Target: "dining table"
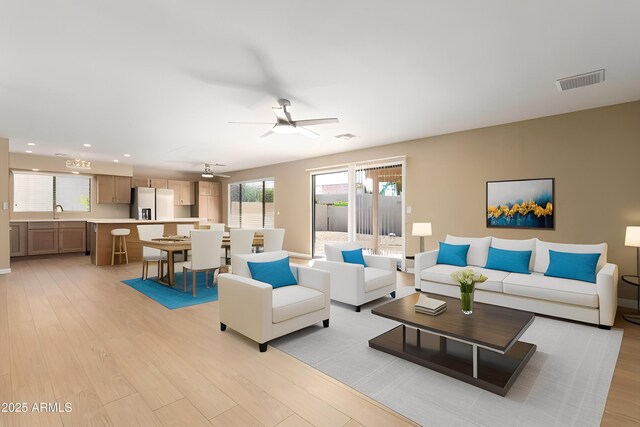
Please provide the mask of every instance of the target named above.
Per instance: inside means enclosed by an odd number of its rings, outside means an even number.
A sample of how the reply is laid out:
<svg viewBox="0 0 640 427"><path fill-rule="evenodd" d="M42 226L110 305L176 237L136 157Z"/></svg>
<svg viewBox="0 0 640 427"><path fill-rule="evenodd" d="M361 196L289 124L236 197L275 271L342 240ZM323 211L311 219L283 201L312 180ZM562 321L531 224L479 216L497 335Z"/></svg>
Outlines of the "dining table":
<svg viewBox="0 0 640 427"><path fill-rule="evenodd" d="M171 236L167 235L162 237L149 240L140 240L141 245L163 251L167 253L167 259L168 267L167 276L157 278L159 282L165 285L173 287L175 284L175 252L183 253L183 259L186 260L188 252L191 248L191 239L187 236ZM230 236L223 236L221 248L225 250L225 260L228 261L228 251L231 245ZM256 235L253 241L253 247L257 249L264 246L264 240L262 236Z"/></svg>

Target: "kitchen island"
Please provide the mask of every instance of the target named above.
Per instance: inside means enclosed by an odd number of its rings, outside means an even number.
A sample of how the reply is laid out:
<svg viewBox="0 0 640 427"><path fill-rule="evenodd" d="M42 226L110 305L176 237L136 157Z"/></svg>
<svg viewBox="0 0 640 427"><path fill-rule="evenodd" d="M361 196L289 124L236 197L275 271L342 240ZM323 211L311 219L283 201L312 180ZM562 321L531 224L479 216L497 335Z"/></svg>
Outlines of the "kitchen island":
<svg viewBox="0 0 640 427"><path fill-rule="evenodd" d="M130 234L126 236L126 240L129 262L137 262L142 261L142 248L136 226L140 224L164 224L164 234L177 234L177 224L193 224L197 226L199 222L199 218L173 218L175 219L158 220L116 219L88 219L89 245L89 249L91 257L91 262L95 265L110 265L111 261L112 241L111 230L119 228L130 230ZM121 262L116 256L116 264Z"/></svg>

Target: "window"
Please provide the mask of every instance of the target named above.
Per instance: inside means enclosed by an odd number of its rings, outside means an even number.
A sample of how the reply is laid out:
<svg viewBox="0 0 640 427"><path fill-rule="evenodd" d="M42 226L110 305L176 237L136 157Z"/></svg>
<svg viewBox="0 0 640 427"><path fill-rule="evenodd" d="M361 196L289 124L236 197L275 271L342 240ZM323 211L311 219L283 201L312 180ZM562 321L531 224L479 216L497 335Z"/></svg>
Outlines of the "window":
<svg viewBox="0 0 640 427"><path fill-rule="evenodd" d="M264 180L230 184L229 187L229 227L236 228L274 228L274 179L266 179Z"/></svg>
<svg viewBox="0 0 640 427"><path fill-rule="evenodd" d="M84 176L40 174L13 172L13 212L52 212L55 205L60 205L66 211L79 211L86 212L90 211L90 197L91 177Z"/></svg>

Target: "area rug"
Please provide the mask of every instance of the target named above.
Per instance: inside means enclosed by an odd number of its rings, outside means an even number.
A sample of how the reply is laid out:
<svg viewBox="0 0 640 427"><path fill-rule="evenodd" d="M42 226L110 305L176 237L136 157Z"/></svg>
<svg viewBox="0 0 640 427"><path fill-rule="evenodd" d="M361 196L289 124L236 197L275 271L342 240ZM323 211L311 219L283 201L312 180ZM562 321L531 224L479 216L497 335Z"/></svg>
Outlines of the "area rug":
<svg viewBox="0 0 640 427"><path fill-rule="evenodd" d="M174 309L218 300L218 287L217 286L207 288L205 282L205 273L201 272L196 274L196 297L192 297L192 272L187 272L187 292L183 292L183 273L179 272L175 274L175 285L173 288L162 284L157 281L157 277L149 278L145 280L138 278L121 281L125 284L135 289L141 293L170 309Z"/></svg>
<svg viewBox="0 0 640 427"><path fill-rule="evenodd" d="M538 316L520 340L537 344L537 350L505 398L412 363L373 349L368 346L368 340L398 325L397 322L371 314L371 307L391 300L387 297L357 313L350 307L334 302L331 308L330 327L313 326L273 341L272 345L424 426L599 426L602 417L623 334L622 330L601 330L596 327ZM410 287L403 289L405 295L413 291Z"/></svg>

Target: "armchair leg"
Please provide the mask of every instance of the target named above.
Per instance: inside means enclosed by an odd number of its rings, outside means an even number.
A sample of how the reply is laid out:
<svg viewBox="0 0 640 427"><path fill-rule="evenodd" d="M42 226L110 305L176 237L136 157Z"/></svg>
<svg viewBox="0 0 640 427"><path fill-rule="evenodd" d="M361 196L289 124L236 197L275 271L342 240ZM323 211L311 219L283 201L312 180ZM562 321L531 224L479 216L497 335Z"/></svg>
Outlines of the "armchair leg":
<svg viewBox="0 0 640 427"><path fill-rule="evenodd" d="M223 323L220 323L220 329L221 331L225 331L227 327L227 325Z"/></svg>
<svg viewBox="0 0 640 427"><path fill-rule="evenodd" d="M260 352L266 352L267 350L268 343L266 342L264 343L259 343L259 348Z"/></svg>
<svg viewBox="0 0 640 427"><path fill-rule="evenodd" d="M323 327L327 328L328 326L329 328L329 319L325 319L324 321L323 319Z"/></svg>
<svg viewBox="0 0 640 427"><path fill-rule="evenodd" d="M390 293L390 295L392 298L396 298L396 291L394 291Z"/></svg>
<svg viewBox="0 0 640 427"><path fill-rule="evenodd" d="M358 312L361 312L361 306L356 306L356 310L354 311Z"/></svg>

